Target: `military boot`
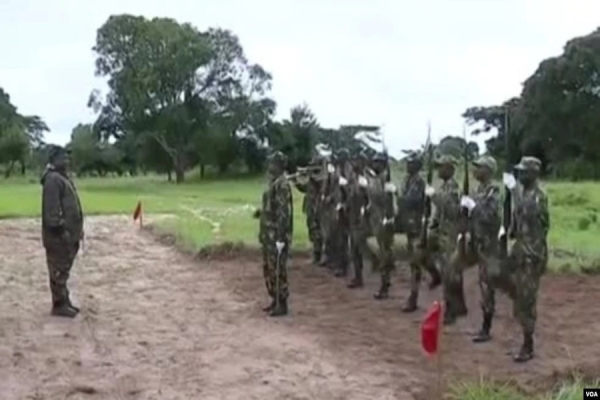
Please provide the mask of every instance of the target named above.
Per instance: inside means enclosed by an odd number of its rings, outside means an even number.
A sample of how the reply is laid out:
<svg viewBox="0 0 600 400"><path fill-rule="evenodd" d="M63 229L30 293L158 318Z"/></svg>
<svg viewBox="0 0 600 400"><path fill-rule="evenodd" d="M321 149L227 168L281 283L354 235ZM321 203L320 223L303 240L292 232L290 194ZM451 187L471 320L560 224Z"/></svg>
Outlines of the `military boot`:
<svg viewBox="0 0 600 400"><path fill-rule="evenodd" d="M67 302L68 306L74 310L75 310L77 314L78 313L80 312L80 308L72 304L72 303L70 299L69 297L67 300Z"/></svg>
<svg viewBox="0 0 600 400"><path fill-rule="evenodd" d="M431 276L431 280L429 284L429 290L433 290L440 286L442 282L441 276L439 272L436 268L430 274Z"/></svg>
<svg viewBox="0 0 600 400"><path fill-rule="evenodd" d="M526 362L530 360L534 357L533 342L533 334L524 334L524 341L522 346L518 354L513 357L514 361L518 363L522 363Z"/></svg>
<svg viewBox="0 0 600 400"><path fill-rule="evenodd" d="M55 303L52 308L51 313L52 316L57 316L69 318L74 318L77 314L78 313L75 309L71 308L67 302L63 302L61 303Z"/></svg>
<svg viewBox="0 0 600 400"><path fill-rule="evenodd" d="M406 303L402 309L402 311L406 313L410 313L416 311L418 307L417 306L417 302L418 294L415 292L411 292L408 299Z"/></svg>
<svg viewBox="0 0 600 400"><path fill-rule="evenodd" d="M283 300L280 300L278 306L276 303L274 306L270 311L270 316L273 317L284 316L288 314L288 311L287 300L281 299Z"/></svg>
<svg viewBox="0 0 600 400"><path fill-rule="evenodd" d="M335 269L334 276L337 277L345 277L348 275L347 266L345 267L342 266Z"/></svg>
<svg viewBox="0 0 600 400"><path fill-rule="evenodd" d="M464 293L464 287L462 283L461 281L461 283L457 288L458 297L457 299L458 303L456 306L456 316L458 317L462 317L467 315L468 314L468 310L466 306L465 298Z"/></svg>
<svg viewBox="0 0 600 400"><path fill-rule="evenodd" d="M351 282L346 286L351 289L357 288L360 288L364 286L364 283L362 278L360 277L356 277L351 280Z"/></svg>
<svg viewBox="0 0 600 400"><path fill-rule="evenodd" d="M492 313L484 313L482 326L480 331L476 335L473 339L473 343L482 343L490 341L491 337L490 333L492 322Z"/></svg>
<svg viewBox="0 0 600 400"><path fill-rule="evenodd" d="M377 300L381 300L386 299L389 297L389 288L390 284L382 284L378 292L374 294L374 298Z"/></svg>
<svg viewBox="0 0 600 400"><path fill-rule="evenodd" d="M321 261L322 256L320 250L314 250L313 252L313 256L312 263L315 265L319 265Z"/></svg>

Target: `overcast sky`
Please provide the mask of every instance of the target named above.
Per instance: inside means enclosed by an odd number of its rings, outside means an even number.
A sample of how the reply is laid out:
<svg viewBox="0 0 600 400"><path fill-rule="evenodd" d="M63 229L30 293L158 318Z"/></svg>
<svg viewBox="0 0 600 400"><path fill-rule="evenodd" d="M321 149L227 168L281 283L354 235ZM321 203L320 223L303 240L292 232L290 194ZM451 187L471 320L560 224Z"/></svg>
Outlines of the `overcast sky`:
<svg viewBox="0 0 600 400"><path fill-rule="evenodd" d="M533 73L542 59L559 54L565 42L571 38L591 32L600 24L600 1L590 0L411 0L103 0L0 0L0 86L6 90L21 113L41 115L53 131L46 136L49 142L63 144L68 141L71 130L77 123L93 121L94 117L86 104L91 89L105 87L94 75L94 56L92 52L96 31L111 14L130 13L148 17L165 16L192 23L200 29L215 26L231 29L239 36L249 58L262 65L274 75L273 95L278 103L278 118L285 118L294 105L305 102L310 106L323 126L332 127L354 123L383 125L391 152L397 155L401 149L417 147L425 141L427 120L431 119L434 139L462 133L461 113L469 106L497 104L519 93L523 81Z"/></svg>

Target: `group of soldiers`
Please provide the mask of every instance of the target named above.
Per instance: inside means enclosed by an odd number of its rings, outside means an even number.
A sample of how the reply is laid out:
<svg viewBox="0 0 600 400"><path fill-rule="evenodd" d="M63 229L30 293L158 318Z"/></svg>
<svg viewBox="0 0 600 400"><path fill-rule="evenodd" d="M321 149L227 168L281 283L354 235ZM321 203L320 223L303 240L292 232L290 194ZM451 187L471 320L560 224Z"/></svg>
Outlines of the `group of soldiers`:
<svg viewBox="0 0 600 400"><path fill-rule="evenodd" d="M460 161L448 155L437 156L430 155L426 180L421 176L427 153L410 153L406 159L406 175L399 190L392 182L387 154L379 153L372 157L361 154L351 157L348 151L343 150L330 157L315 156L307 167L292 175L286 175L286 157L279 151L270 156L268 166L269 182L262 198L262 208L254 214L260 221L259 240L262 246L265 283L272 302L263 310L273 316L287 315L289 291L286 267L292 242L293 223L292 184L304 195L302 210L306 217L314 264L331 268L337 278L352 275L347 287L353 289L363 287L363 263L366 256L381 273L381 284L374 296L378 301L388 298L391 274L395 265L394 241L398 234L406 234L410 277L410 292L401 311L408 313L416 311L423 270L430 276L429 289L443 286L444 324L449 326L467 314L463 283L463 271L472 266L478 266L483 319L481 328L472 340L476 343L489 342L495 307L495 291L502 290L513 301L513 313L523 330L523 344L514 357L515 362L528 362L534 355L533 335L536 321L536 303L541 277L546 270L548 255L547 235L549 228L548 200L545 193L538 185L541 163L536 157L523 157L512 174L504 173L504 197L500 185L494 182L498 163L493 157L485 155L470 163L479 186L473 191L468 190L469 166L465 158L466 183L461 187L455 178L455 172ZM440 185L434 189L431 176L433 168L437 170ZM373 238L377 246L368 246L368 238ZM506 244L510 238L513 242L509 251Z"/></svg>

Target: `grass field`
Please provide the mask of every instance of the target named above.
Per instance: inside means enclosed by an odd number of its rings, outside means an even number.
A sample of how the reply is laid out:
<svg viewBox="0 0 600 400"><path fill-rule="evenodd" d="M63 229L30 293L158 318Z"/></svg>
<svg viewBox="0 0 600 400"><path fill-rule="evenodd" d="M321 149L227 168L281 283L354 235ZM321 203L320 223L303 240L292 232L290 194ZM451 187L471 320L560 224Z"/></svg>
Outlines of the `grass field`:
<svg viewBox="0 0 600 400"><path fill-rule="evenodd" d="M205 246L225 241L240 242L251 246L257 244L257 223L252 217L253 208L259 206L263 183L262 178L244 179L193 181L180 185L169 183L162 177L147 177L143 178L128 178L84 179L76 181L86 214L131 214L137 202L142 201L145 214L169 213L175 216L161 221L157 229L175 235L182 245L192 251L198 251ZM552 250L551 270L561 273L577 273L600 270L600 251L595 245L599 233L598 212L600 208L600 184L590 183L546 183L551 206L551 229L550 238ZM34 178L3 181L0 187L0 218L40 216L41 185ZM524 398L507 387L496 387L483 383L458 385L452 389L452 398L459 399L519 400ZM305 223L300 210L302 196L295 191L295 215L294 248L308 248ZM546 399L566 400L581 398L582 384L574 383L563 387Z"/></svg>

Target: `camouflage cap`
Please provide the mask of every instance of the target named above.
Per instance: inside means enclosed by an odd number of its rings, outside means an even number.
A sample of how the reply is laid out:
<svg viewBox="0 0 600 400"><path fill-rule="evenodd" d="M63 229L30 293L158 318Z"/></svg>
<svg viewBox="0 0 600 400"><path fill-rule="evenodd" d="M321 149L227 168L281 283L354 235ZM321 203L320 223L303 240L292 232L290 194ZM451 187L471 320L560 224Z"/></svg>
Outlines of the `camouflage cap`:
<svg viewBox="0 0 600 400"><path fill-rule="evenodd" d="M52 164L54 162L61 156L65 155L70 154L70 151L64 147L57 145L49 145L48 148L48 162Z"/></svg>
<svg viewBox="0 0 600 400"><path fill-rule="evenodd" d="M434 163L435 166L452 165L454 165L453 166L457 164L457 161L453 156L446 154L438 156L435 160Z"/></svg>
<svg viewBox="0 0 600 400"><path fill-rule="evenodd" d="M379 152L375 154L372 159L374 161L379 161L383 162L387 161L387 156L383 153L379 153Z"/></svg>
<svg viewBox="0 0 600 400"><path fill-rule="evenodd" d="M421 154L415 151L411 151L413 152L408 153L405 159L407 163L421 163L422 161Z"/></svg>
<svg viewBox="0 0 600 400"><path fill-rule="evenodd" d="M473 165L480 167L486 167L491 170L491 172L495 173L497 169L497 163L495 159L491 156L487 155L483 155L473 162Z"/></svg>
<svg viewBox="0 0 600 400"><path fill-rule="evenodd" d="M515 167L515 169L520 170L536 171L540 171L542 164L542 163L538 158L530 156L524 156L519 163Z"/></svg>
<svg viewBox="0 0 600 400"><path fill-rule="evenodd" d="M275 151L269 156L268 161L270 163L276 164L281 166L284 167L287 163L287 156L283 153L280 151Z"/></svg>

